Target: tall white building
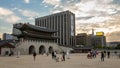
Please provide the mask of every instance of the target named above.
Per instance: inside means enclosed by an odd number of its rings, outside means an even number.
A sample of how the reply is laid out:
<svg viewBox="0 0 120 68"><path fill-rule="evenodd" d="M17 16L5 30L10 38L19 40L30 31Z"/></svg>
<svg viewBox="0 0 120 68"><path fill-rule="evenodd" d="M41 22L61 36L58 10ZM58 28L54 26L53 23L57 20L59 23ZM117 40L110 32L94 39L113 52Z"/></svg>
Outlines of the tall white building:
<svg viewBox="0 0 120 68"><path fill-rule="evenodd" d="M47 16L41 17L35 19L35 25L38 26L42 27L46 27L53 30L57 30L57 31L54 35L54 36L58 36L60 38L55 41L61 46L70 47L76 46L75 45L75 14L69 11L63 11L63 12L52 14Z"/></svg>

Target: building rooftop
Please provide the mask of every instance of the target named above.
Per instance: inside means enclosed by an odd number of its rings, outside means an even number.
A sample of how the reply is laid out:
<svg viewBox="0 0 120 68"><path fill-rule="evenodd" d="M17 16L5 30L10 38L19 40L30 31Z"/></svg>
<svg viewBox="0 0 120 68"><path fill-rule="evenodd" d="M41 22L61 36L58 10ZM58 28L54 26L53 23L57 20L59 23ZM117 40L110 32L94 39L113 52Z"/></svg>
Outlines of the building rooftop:
<svg viewBox="0 0 120 68"><path fill-rule="evenodd" d="M15 48L15 46L14 46L7 41L3 40L0 40L0 47L4 47Z"/></svg>
<svg viewBox="0 0 120 68"><path fill-rule="evenodd" d="M19 23L20 24L16 24L14 27L21 30L26 30L27 29L36 31L45 32L52 32L53 33L58 31L54 30L48 29L45 27L40 27L33 25L29 24L25 24Z"/></svg>

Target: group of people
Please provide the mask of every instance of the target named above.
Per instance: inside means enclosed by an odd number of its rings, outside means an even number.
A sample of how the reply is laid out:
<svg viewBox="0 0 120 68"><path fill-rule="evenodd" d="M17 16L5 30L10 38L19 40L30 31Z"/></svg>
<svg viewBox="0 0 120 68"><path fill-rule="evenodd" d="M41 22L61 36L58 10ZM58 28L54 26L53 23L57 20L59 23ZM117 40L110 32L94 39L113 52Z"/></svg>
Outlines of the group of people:
<svg viewBox="0 0 120 68"><path fill-rule="evenodd" d="M110 51L105 52L107 51L102 51L101 54L101 61L104 61L104 59L106 56L107 55L107 58L110 58ZM108 54L106 54L106 53L107 53Z"/></svg>
<svg viewBox="0 0 120 68"><path fill-rule="evenodd" d="M57 52L56 51L52 51L51 53L52 59L53 59L58 62L61 61L65 61L67 57L68 60L69 58L69 52L64 52L64 50L61 54L60 53L61 57L57 55ZM100 52L95 51L97 50L92 50L87 56L88 59L96 58L97 56L99 52L100 54ZM107 55L108 60L110 57L110 51L105 52L107 51L101 51L101 54L100 57L101 55L101 61L104 61L104 59ZM34 60L35 62L36 55L37 55L35 51L33 54ZM47 56L49 55L47 54L46 54ZM120 55L119 56L120 58Z"/></svg>
<svg viewBox="0 0 120 68"><path fill-rule="evenodd" d="M56 60L58 63L61 59L61 61L65 61L66 57L67 54L67 58L70 59L69 56L69 52L64 52L64 51L59 55L62 55L62 57L60 57L58 56L56 51L52 51L51 55L52 57L52 59ZM36 56L37 55L36 52L33 53L34 60L35 62ZM48 52L46 55L48 56Z"/></svg>
<svg viewBox="0 0 120 68"><path fill-rule="evenodd" d="M94 50L90 51L90 52L87 56L88 59L96 58L96 57L98 54L99 53L95 50Z"/></svg>
<svg viewBox="0 0 120 68"><path fill-rule="evenodd" d="M61 54L62 54L62 57L60 57L58 56L56 51L53 51L51 55L52 55L52 59L55 59L58 63L61 59L61 61L65 61L66 57L66 54L69 59L68 55L69 54L63 51Z"/></svg>
<svg viewBox="0 0 120 68"><path fill-rule="evenodd" d="M96 50L92 50L87 56L88 59L97 58L95 57L99 54L98 53ZM101 51L101 61L104 61L104 59L106 56L107 55L108 60L110 57L110 51L105 52L107 51Z"/></svg>

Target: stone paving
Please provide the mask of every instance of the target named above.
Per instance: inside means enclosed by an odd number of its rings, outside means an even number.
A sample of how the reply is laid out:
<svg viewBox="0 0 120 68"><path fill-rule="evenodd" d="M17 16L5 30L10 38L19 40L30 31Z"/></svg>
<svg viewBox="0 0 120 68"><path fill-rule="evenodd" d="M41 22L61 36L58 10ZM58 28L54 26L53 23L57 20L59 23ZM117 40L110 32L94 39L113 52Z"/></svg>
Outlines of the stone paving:
<svg viewBox="0 0 120 68"><path fill-rule="evenodd" d="M97 58L93 59L87 59L86 55L88 54L70 54L70 59L66 59L66 61L63 61L57 62L51 58L51 55L48 56L44 55L38 55L37 54L36 59L34 62L33 57L32 55L21 55L20 58L16 58L16 56L6 57L0 57L0 68L120 68L120 60L119 58L115 56L111 56L110 60L109 58L108 60L106 57L104 62L101 62L100 57L101 56L97 56ZM61 55L58 56L61 57Z"/></svg>

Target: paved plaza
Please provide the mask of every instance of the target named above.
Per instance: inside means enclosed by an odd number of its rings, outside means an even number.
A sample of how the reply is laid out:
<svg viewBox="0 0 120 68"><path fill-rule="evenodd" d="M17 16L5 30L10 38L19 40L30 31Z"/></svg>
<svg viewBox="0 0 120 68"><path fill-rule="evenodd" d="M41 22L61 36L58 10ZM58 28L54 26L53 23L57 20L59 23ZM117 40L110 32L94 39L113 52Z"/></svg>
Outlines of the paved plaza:
<svg viewBox="0 0 120 68"><path fill-rule="evenodd" d="M108 60L106 57L104 62L101 62L100 57L101 56L97 56L97 58L93 59L87 59L86 55L88 54L71 54L70 57L70 59L66 59L66 61L63 61L57 62L51 58L51 55L48 56L44 55L37 55L36 57L36 61L33 60L33 56L31 55L21 55L20 58L16 58L16 56L6 57L0 57L0 68L120 68L120 60L119 58L115 56L111 56L110 60L109 58ZM61 56L60 54L59 57Z"/></svg>

